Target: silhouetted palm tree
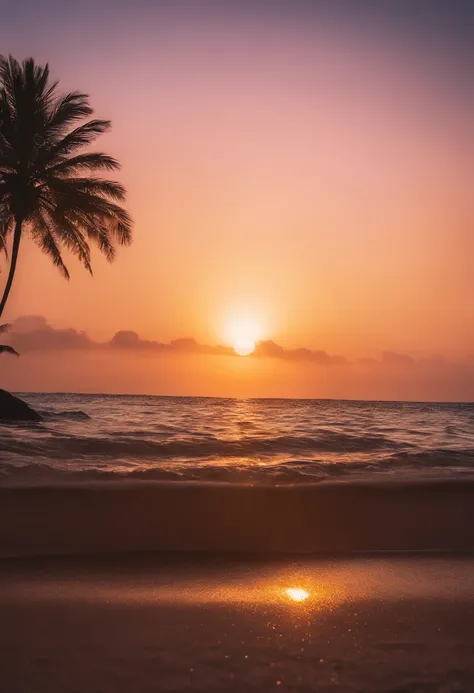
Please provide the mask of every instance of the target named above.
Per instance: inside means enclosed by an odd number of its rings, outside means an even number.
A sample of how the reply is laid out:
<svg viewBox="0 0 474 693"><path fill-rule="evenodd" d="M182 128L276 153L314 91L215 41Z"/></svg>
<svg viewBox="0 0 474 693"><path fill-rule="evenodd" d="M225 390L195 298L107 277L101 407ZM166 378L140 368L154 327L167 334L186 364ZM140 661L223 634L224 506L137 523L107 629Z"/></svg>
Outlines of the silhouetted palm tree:
<svg viewBox="0 0 474 693"><path fill-rule="evenodd" d="M110 262L114 258L116 244L130 244L132 219L119 203L125 199L125 188L117 182L96 177L97 172L117 170L120 166L115 159L103 153L81 151L110 128L110 121L93 119L78 126L79 121L93 114L87 95L75 91L63 96L58 94L57 82L51 84L48 65L40 66L31 58L20 63L13 58L0 56L0 250L6 250L7 237L12 233L13 239L9 272L0 307L1 317L10 291L15 272L22 235L27 232L68 279L69 275L61 254L64 247L76 255L89 272L91 272L89 240L94 241Z"/></svg>
<svg viewBox="0 0 474 693"><path fill-rule="evenodd" d="M8 345L6 345L0 344L0 354L7 353L19 356L18 352L12 347ZM0 325L0 334L2 334L10 329L11 326L8 324L2 324L4 325Z"/></svg>

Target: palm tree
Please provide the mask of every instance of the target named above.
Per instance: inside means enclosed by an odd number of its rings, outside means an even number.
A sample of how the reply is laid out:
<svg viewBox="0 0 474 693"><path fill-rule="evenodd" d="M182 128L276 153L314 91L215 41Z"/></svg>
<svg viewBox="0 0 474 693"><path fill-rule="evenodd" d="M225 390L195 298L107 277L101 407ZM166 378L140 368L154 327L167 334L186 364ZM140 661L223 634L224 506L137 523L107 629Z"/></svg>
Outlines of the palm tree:
<svg viewBox="0 0 474 693"><path fill-rule="evenodd" d="M4 353L7 353L19 356L18 352L12 347L8 345L4 345L0 344L0 355ZM9 330L11 326L8 324L2 324L4 325L0 325L0 334L2 334Z"/></svg>
<svg viewBox="0 0 474 693"><path fill-rule="evenodd" d="M50 258L68 280L69 274L62 256L63 249L67 249L77 257L88 271L92 273L89 241L94 241L109 261L114 260L116 244L128 245L131 241L132 219L121 205L127 193L120 183L99 177L97 172L117 170L120 166L117 160L103 153L84 151L98 136L110 129L110 121L92 119L81 124L77 123L93 114L87 95L76 91L61 96L58 92L58 82L50 82L48 65L38 66L31 57L20 63L12 57L0 57L0 250L6 251L8 237L13 234L9 272L0 306L1 317L9 295L16 269L21 239L26 232Z"/></svg>

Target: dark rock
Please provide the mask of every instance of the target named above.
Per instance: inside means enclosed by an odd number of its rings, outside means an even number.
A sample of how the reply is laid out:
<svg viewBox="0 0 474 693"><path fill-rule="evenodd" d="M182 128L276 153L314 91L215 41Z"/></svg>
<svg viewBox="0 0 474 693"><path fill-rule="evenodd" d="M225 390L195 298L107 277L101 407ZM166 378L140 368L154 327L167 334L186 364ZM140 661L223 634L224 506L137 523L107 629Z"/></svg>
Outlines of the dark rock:
<svg viewBox="0 0 474 693"><path fill-rule="evenodd" d="M22 400L14 396L2 389L0 389L0 421L41 421L43 417L34 410Z"/></svg>

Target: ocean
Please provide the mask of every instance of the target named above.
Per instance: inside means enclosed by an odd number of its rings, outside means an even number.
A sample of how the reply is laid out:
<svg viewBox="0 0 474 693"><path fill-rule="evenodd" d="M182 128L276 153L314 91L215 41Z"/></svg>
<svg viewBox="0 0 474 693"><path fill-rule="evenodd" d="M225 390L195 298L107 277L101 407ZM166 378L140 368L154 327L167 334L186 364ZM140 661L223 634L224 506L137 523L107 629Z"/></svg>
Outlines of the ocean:
<svg viewBox="0 0 474 693"><path fill-rule="evenodd" d="M179 397L22 393L21 397L45 417L42 423L0 425L0 484L11 484L97 480L137 480L212 481L269 484L312 482L331 479L351 480L362 479L466 478L474 476L474 404L450 404L272 399L230 399Z"/></svg>
<svg viewBox="0 0 474 693"><path fill-rule="evenodd" d="M0 553L148 550L280 552L394 550L474 550L474 404L450 404L305 400L185 398L171 397L25 393L20 395L45 417L39 424L0 424Z"/></svg>

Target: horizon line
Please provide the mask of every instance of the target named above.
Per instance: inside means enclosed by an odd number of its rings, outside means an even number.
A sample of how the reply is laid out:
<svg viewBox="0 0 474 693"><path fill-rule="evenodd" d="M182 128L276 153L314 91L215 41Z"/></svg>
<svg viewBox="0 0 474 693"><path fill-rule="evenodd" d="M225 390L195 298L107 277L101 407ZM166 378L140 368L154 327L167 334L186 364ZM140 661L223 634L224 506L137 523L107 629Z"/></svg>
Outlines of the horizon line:
<svg viewBox="0 0 474 693"><path fill-rule="evenodd" d="M287 397L283 396L279 397L275 396L265 397L237 397L205 395L180 395L144 393L79 392L33 390L31 391L13 391L13 395L65 395L86 396L96 397L100 396L111 397L145 397L175 399L202 399L248 401L279 401L283 400L296 401L323 402L343 402L375 404L388 404L453 405L457 404L461 405L474 406L474 400L415 400L406 399L401 400L383 399L342 398L304 397Z"/></svg>

